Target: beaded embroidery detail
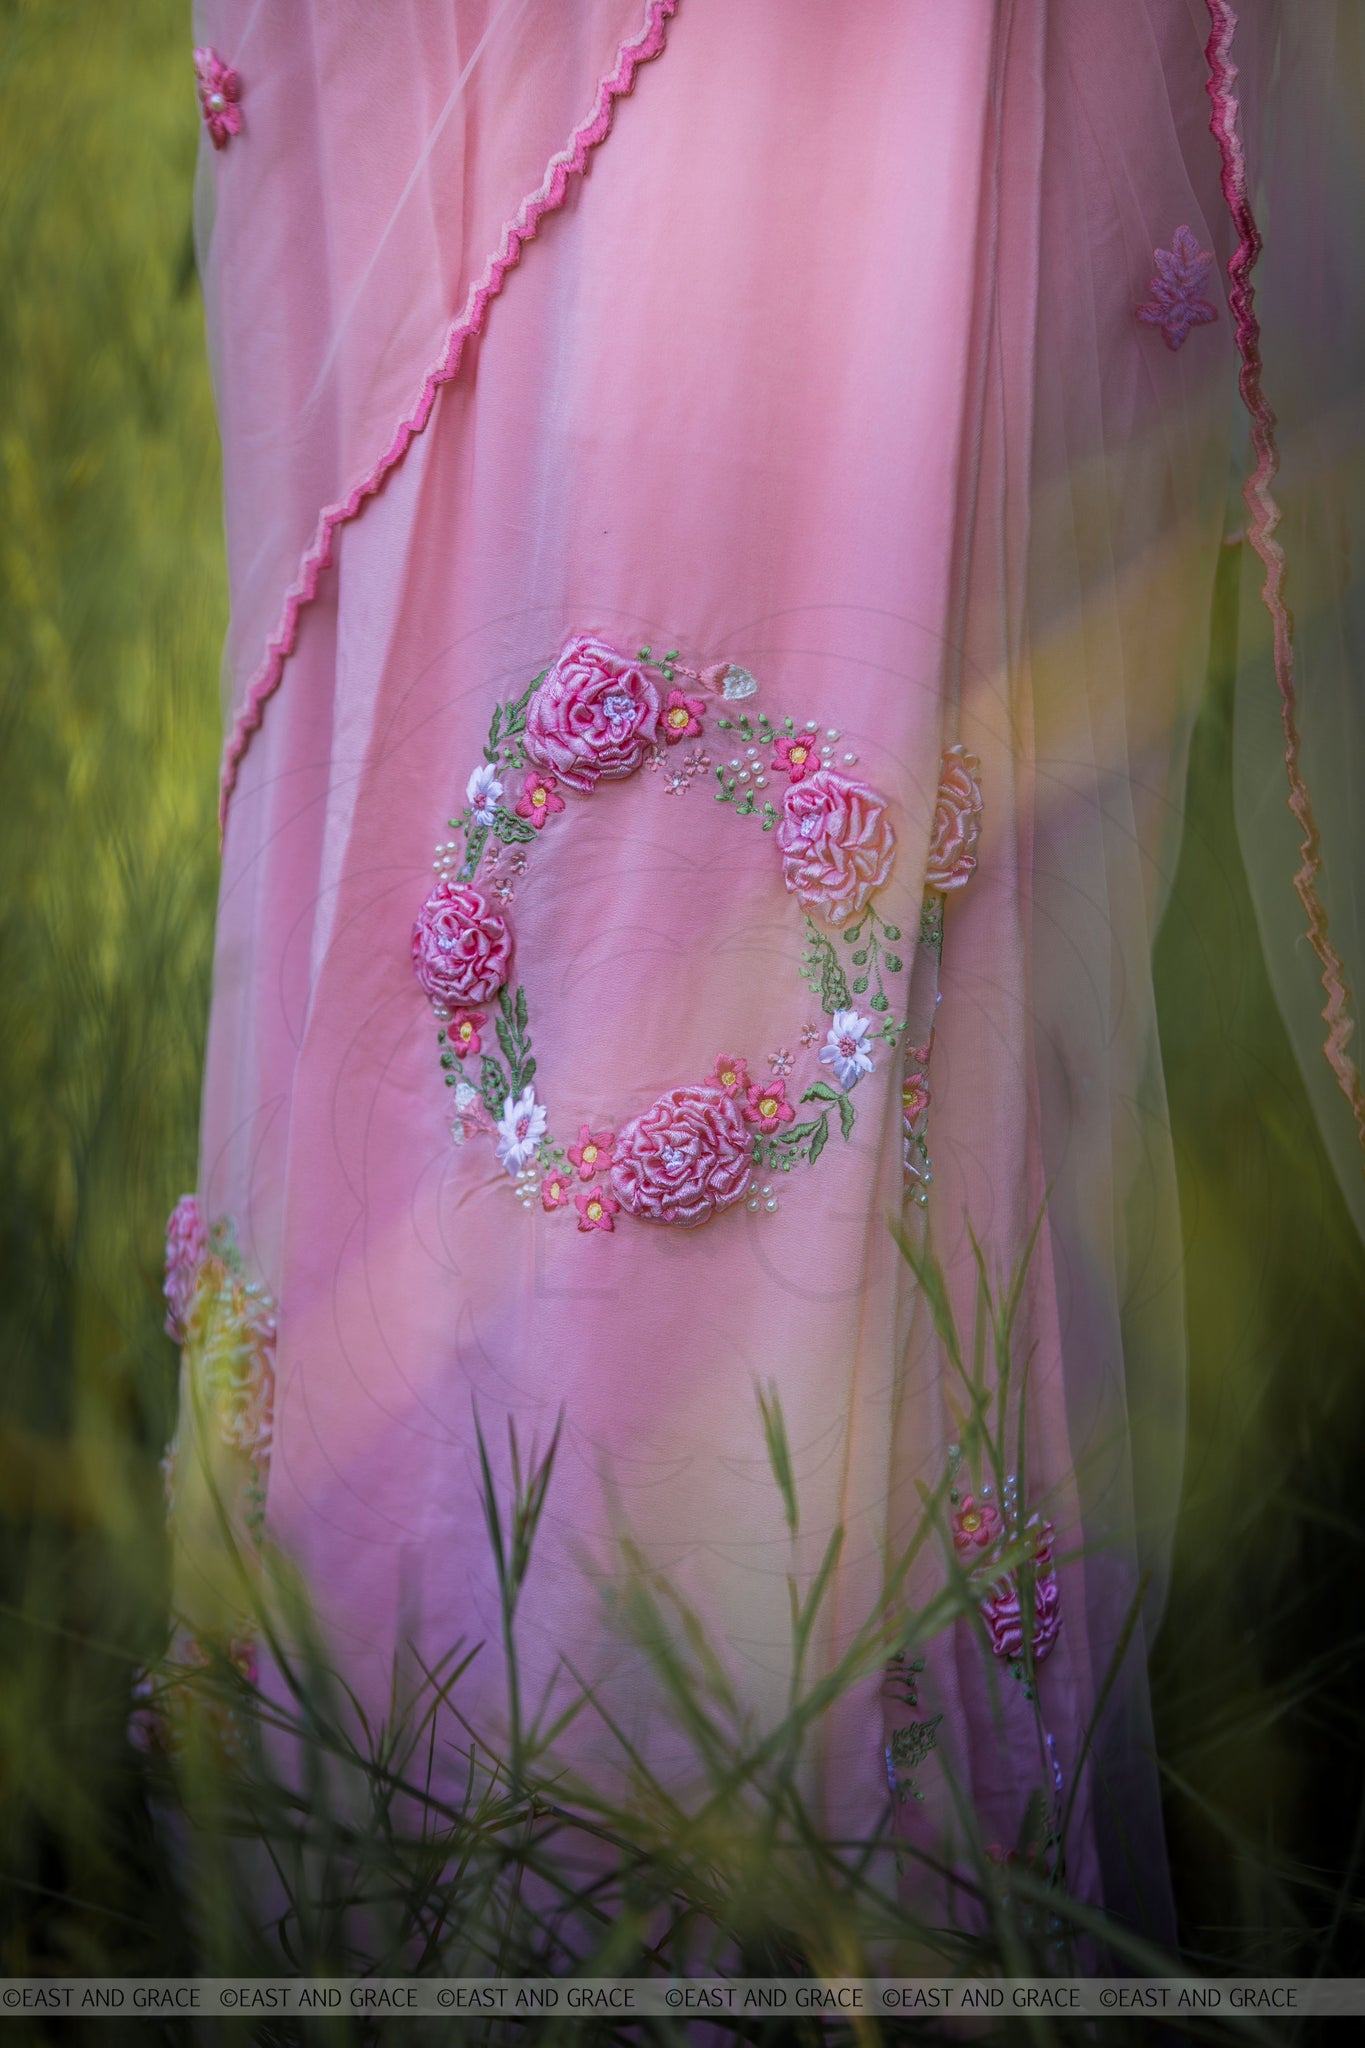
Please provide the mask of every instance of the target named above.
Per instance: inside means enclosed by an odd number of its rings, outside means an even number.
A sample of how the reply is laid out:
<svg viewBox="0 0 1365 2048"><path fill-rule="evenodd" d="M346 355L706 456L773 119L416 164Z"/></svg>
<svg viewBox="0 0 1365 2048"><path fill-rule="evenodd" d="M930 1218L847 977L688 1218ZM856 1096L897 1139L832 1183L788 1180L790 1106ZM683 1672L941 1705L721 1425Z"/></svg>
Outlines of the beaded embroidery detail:
<svg viewBox="0 0 1365 2048"><path fill-rule="evenodd" d="M194 60L202 118L215 150L224 150L232 137L243 132L243 118L241 110L242 82L236 70L224 63L215 50L206 46L194 49Z"/></svg>
<svg viewBox="0 0 1365 2048"><path fill-rule="evenodd" d="M897 846L885 798L833 761L838 731L726 707L757 695L751 672L724 661L698 670L646 646L630 656L590 633L579 633L518 697L495 706L482 762L467 779L465 808L448 823L459 836L437 846L435 884L419 912L410 938L414 974L435 1010L440 1063L453 1097L452 1135L458 1145L477 1135L491 1141L524 1206L573 1217L581 1234L613 1233L623 1217L695 1227L745 1199L750 1210L777 1208L773 1184L755 1179L816 1162L835 1128L847 1142L857 1120L852 1092L885 1051L897 1051L908 1026L891 1003L905 969L900 928L883 919L872 900L890 878ZM714 768L715 799L772 835L785 886L804 909L802 972L827 1021L800 1029L801 1047L817 1051L804 1089L793 1078L797 1056L784 1047L767 1056L769 1079L749 1070L748 1055L720 1054L710 1073L681 1083L615 1129L578 1128L578 1144L566 1146L551 1132L548 1106L537 1099L527 990L514 977L514 933L505 913L540 840L572 801L643 770L663 771L666 791L685 791L710 765L707 729L740 750ZM943 894L964 884L975 867L981 808L976 759L958 746L945 753L928 870L930 945L941 944ZM669 766L682 743L693 743L682 770Z"/></svg>

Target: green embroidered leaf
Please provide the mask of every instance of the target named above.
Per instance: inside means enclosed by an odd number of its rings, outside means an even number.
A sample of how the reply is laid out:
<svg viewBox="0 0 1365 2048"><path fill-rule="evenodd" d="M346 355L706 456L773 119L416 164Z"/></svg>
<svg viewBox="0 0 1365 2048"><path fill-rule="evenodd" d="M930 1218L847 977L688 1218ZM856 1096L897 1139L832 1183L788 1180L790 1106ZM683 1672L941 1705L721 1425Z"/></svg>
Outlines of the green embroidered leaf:
<svg viewBox="0 0 1365 2048"><path fill-rule="evenodd" d="M828 938L820 932L807 914L806 919L808 966L805 977L818 995L826 1014L833 1016L837 1010L847 1008L849 1003L848 984L834 947Z"/></svg>
<svg viewBox="0 0 1365 2048"><path fill-rule="evenodd" d="M468 836L466 844L466 855L460 871L462 879L469 880L476 874L488 835L487 828L479 827Z"/></svg>
<svg viewBox="0 0 1365 2048"><path fill-rule="evenodd" d="M498 838L504 843L520 842L525 843L533 841L536 837L536 830L529 821L520 818L500 805L495 817L494 830Z"/></svg>
<svg viewBox="0 0 1365 2048"><path fill-rule="evenodd" d="M519 985L516 992L515 1001L515 1020L520 1033L525 1034L528 1030L528 1010L524 986Z"/></svg>
<svg viewBox="0 0 1365 2048"><path fill-rule="evenodd" d="M855 1105L850 1094L844 1093L837 1098L841 1127L842 1137L846 1141L851 1137L856 1115Z"/></svg>
<svg viewBox="0 0 1365 2048"><path fill-rule="evenodd" d="M512 1086L516 1088L517 1051L513 1035L503 1018L499 1017L496 1021L496 1030L498 1041L512 1078Z"/></svg>
<svg viewBox="0 0 1365 2048"><path fill-rule="evenodd" d="M878 1012L885 1012L889 1007L889 1002L885 994L880 991L870 998L869 1007ZM865 981L862 987L866 987Z"/></svg>
<svg viewBox="0 0 1365 2048"><path fill-rule="evenodd" d="M506 707L505 736L510 736L521 732L525 729L526 713L531 698L548 673L548 669L535 677L520 697Z"/></svg>
<svg viewBox="0 0 1365 2048"><path fill-rule="evenodd" d="M814 1164L828 1140L829 1132L827 1112L818 1121L815 1131L812 1135L807 1156L809 1163Z"/></svg>
<svg viewBox="0 0 1365 2048"><path fill-rule="evenodd" d="M523 1088L531 1083L538 1068L534 1056L527 1056L523 1062L518 1072L518 1082L519 1088Z"/></svg>
<svg viewBox="0 0 1365 2048"><path fill-rule="evenodd" d="M852 957L854 964L861 966L866 965L869 957L867 949L862 949L854 953Z"/></svg>
<svg viewBox="0 0 1365 2048"><path fill-rule="evenodd" d="M852 987L853 992L857 994L862 994L866 992L869 984L867 975L863 975L853 982Z"/></svg>
<svg viewBox="0 0 1365 2048"><path fill-rule="evenodd" d="M888 941L895 942L901 938L901 932L899 928L885 923L882 928L883 934Z"/></svg>
<svg viewBox="0 0 1365 2048"><path fill-rule="evenodd" d="M899 956L887 953L884 957L884 964L888 971L895 972L902 972L903 962Z"/></svg>
<svg viewBox="0 0 1365 2048"><path fill-rule="evenodd" d="M481 1061L481 1093L488 1109L495 1118L500 1117L507 1101L508 1083L498 1062L485 1054Z"/></svg>
<svg viewBox="0 0 1365 2048"><path fill-rule="evenodd" d="M818 1081L805 1091L799 1099L803 1102L815 1100L834 1102L841 1099L838 1093L828 1082Z"/></svg>

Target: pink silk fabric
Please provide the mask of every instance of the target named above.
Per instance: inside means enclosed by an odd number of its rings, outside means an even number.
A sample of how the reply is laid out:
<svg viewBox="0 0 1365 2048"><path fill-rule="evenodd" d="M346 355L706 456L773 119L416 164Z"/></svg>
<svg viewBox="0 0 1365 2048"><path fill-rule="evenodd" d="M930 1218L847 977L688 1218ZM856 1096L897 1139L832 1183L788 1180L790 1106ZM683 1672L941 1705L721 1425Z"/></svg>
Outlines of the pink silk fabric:
<svg viewBox="0 0 1365 2048"><path fill-rule="evenodd" d="M856 1136L780 1182L777 1211L735 1209L696 1231L619 1221L609 1236L519 1206L489 1146L452 1143L430 1009L411 973L408 936L498 700L519 694L574 630L752 670L761 708L833 729L892 807L899 854L881 913L915 932L942 747L961 740L981 758L986 817L973 882L948 901L932 1079L930 1237L970 1328L974 1230L999 1278L1020 1258L1046 1198L1018 1332L1028 1367L1028 1499L1056 1525L1063 1619L1039 1692L1067 1795L1080 1771L1068 1882L1164 1927L1163 1864L1144 1670L1178 1481L1181 1399L1179 1236L1150 980L1150 943L1174 860L1186 733L1205 667L1209 594L1223 522L1234 362L1220 271L1230 249L1204 87L1205 12L1195 1L683 0L559 207L545 217L381 486L339 530L232 768L199 1190L280 1307L267 1536L298 1562L337 1660L373 1710L459 1640L484 1643L458 1698L494 1740L504 1721L497 1592L479 1498L475 1406L505 1482L505 1419L543 1447L562 1408L565 1431L518 1623L528 1698L566 1685L565 1654L663 1773L688 1777L645 1659L610 1620L622 1527L703 1615L752 1714L779 1717L789 1684L788 1537L765 1455L755 1385L780 1391L803 1509L796 1568L812 1573L836 1524L847 1532L816 1663L879 1605L885 1561L907 1542L954 1439L948 1370L887 1219L901 1212L900 1074L887 1050L858 1087ZM228 650L230 731L248 706L319 519L382 465L500 237L651 15L641 0L431 6L204 0L196 33L242 73L244 132L201 161L203 253L224 439L233 621ZM643 772L552 819L511 910L539 1065L536 1088L561 1136L612 1128L733 1051L758 1072L821 1016L798 973L802 926L770 841L698 782L676 798ZM980 1642L963 1624L924 1647L923 1712L944 1717L903 1826L924 1847L952 1838L951 1768L993 1840L1015 1842L1027 1792L1050 1781L1032 1718L1012 1696L998 1724ZM872 1831L887 1807L887 1706L872 1679L825 1719L811 1773L823 1820L845 1837ZM1158 248L1183 224L1212 252L1216 317L1176 352L1137 318ZM1146 1568L1153 1575L1089 1762L1084 1734ZM589 1716L565 1740L574 1764L609 1776L621 1759ZM930 1594L943 1569L932 1545L910 1591Z"/></svg>

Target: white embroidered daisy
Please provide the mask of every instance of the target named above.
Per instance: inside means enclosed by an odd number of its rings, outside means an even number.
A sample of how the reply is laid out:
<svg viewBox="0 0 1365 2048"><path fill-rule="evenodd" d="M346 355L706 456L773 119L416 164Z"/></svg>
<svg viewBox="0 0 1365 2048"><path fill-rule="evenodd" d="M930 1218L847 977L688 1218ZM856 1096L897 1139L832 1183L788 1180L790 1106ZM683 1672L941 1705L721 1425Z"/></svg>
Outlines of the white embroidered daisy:
<svg viewBox="0 0 1365 2048"><path fill-rule="evenodd" d="M469 779L466 792L474 825L491 828L504 792L495 767L485 763L474 770Z"/></svg>
<svg viewBox="0 0 1365 2048"><path fill-rule="evenodd" d="M866 1041L872 1026L871 1020L852 1010L842 1010L834 1014L826 1043L820 1050L818 1057L820 1062L832 1067L840 1087L847 1093L863 1075L874 1070L874 1062L871 1049Z"/></svg>
<svg viewBox="0 0 1365 2048"><path fill-rule="evenodd" d="M516 1175L533 1156L537 1145L544 1137L549 1123L547 1109L536 1101L533 1088L528 1086L516 1100L509 1099L496 1126L498 1132L497 1155L509 1173Z"/></svg>

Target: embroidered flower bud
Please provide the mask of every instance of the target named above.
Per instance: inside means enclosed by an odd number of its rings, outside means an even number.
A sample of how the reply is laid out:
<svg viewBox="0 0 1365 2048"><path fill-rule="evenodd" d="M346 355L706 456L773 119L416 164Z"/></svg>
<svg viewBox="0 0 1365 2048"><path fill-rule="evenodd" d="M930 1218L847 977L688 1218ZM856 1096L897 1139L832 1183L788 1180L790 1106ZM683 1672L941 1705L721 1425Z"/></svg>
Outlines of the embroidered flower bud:
<svg viewBox="0 0 1365 2048"><path fill-rule="evenodd" d="M185 1195L178 1202L168 1221L166 1241L164 1294L167 1304L165 1331L178 1343L185 1342L199 1269L209 1250L208 1234L200 1205L194 1195Z"/></svg>

